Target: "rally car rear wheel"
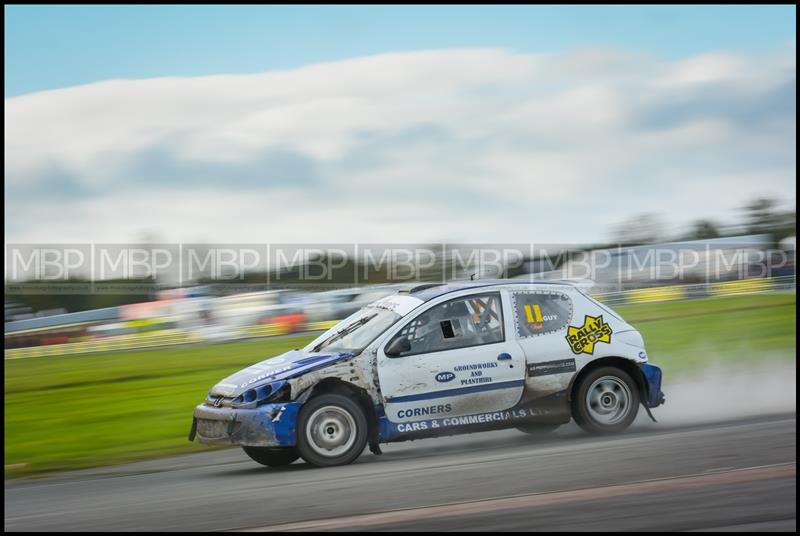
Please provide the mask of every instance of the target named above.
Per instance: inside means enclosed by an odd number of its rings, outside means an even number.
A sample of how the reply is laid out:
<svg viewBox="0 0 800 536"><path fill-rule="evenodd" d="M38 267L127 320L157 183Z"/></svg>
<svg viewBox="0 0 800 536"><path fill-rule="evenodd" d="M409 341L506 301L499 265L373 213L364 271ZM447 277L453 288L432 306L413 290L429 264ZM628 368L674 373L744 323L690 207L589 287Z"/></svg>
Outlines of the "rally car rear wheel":
<svg viewBox="0 0 800 536"><path fill-rule="evenodd" d="M590 372L582 378L573 398L573 416L577 424L586 431L599 434L620 432L628 428L636 417L640 400L639 390L630 375L620 369L613 367L601 367Z"/></svg>
<svg viewBox="0 0 800 536"><path fill-rule="evenodd" d="M329 466L349 464L363 452L367 442L367 422L365 414L360 405L350 397L338 394L324 394L308 401L302 408L298 417L297 442L300 455L308 463L318 466Z"/></svg>
<svg viewBox="0 0 800 536"><path fill-rule="evenodd" d="M288 465L295 461L299 456L298 450L293 447L262 447L242 446L244 452L253 460L263 465L276 467Z"/></svg>

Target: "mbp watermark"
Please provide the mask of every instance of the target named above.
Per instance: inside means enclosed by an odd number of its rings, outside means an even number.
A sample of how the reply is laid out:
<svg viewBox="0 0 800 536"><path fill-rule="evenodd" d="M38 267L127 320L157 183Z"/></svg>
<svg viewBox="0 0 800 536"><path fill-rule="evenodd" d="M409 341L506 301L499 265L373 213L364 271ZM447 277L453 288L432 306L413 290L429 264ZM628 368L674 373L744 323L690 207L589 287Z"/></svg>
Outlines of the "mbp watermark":
<svg viewBox="0 0 800 536"><path fill-rule="evenodd" d="M17 245L6 248L6 269L5 273L6 281L66 281L78 278L88 278L89 274L87 269L91 254L91 246L84 244L67 244L58 246L38 245Z"/></svg>
<svg viewBox="0 0 800 536"><path fill-rule="evenodd" d="M265 244L188 244L179 246L180 256L180 279L189 282L195 281L230 282L235 283L245 281L250 274L265 274L268 268L267 259L267 250ZM266 275L263 279L266 284Z"/></svg>
<svg viewBox="0 0 800 536"><path fill-rule="evenodd" d="M357 260L360 268L357 274L358 280L366 284L371 282L445 281L446 276L442 266L443 252L443 247L439 245L391 244L360 244L357 249L358 253Z"/></svg>
<svg viewBox="0 0 800 536"><path fill-rule="evenodd" d="M119 280L124 281L147 280L157 280L168 275L175 263L175 257L176 253L174 245L169 244L149 245L145 246L125 244L99 244L93 247L91 281Z"/></svg>
<svg viewBox="0 0 800 536"><path fill-rule="evenodd" d="M7 244L5 251L5 287L7 293L138 293L197 285L213 285L224 293L238 292L242 289L303 288L316 290L382 284L430 283L476 279L591 280L603 288L622 290L629 288L713 282L794 274L794 250L775 249L766 241L741 241L726 239L665 244L592 248L584 245L523 243L509 244L384 244L368 243L314 244L228 243L206 244L163 243L157 244Z"/></svg>

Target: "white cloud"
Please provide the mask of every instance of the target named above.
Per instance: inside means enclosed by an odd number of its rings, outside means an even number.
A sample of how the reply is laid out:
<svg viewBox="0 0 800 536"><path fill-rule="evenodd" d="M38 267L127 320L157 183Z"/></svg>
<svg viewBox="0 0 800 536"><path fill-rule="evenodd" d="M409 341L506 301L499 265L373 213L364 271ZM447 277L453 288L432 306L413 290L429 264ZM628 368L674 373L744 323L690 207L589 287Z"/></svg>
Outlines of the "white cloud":
<svg viewBox="0 0 800 536"><path fill-rule="evenodd" d="M381 55L262 74L110 81L5 99L6 242L129 241L145 228L170 241L407 241L590 241L607 239L609 227L634 213L661 212L674 226L699 217L728 218L750 197L765 194L795 202L795 60L793 52L763 57L711 54L671 62L621 51L600 49L549 55L516 54L501 50L450 50Z"/></svg>

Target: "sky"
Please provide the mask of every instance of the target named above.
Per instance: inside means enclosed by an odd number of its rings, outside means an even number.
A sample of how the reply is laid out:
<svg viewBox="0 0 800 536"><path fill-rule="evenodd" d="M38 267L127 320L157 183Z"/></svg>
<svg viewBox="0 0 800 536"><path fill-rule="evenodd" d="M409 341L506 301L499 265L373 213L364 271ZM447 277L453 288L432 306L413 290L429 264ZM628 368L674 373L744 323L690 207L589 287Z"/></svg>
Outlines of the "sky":
<svg viewBox="0 0 800 536"><path fill-rule="evenodd" d="M127 242L148 233L164 241L369 242L585 242L608 240L610 228L636 214L657 212L675 230L701 217L733 222L741 206L755 196L770 196L794 206L796 194L796 8L792 6L579 6L234 6L5 6L5 242Z"/></svg>

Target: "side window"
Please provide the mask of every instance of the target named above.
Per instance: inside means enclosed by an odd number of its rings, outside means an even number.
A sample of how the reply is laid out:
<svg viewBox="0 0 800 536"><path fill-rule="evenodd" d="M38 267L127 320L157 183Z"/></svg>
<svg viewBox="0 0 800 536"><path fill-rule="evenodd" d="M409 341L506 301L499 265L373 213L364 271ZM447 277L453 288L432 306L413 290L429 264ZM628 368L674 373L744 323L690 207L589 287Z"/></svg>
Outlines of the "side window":
<svg viewBox="0 0 800 536"><path fill-rule="evenodd" d="M567 295L559 292L537 291L529 292L512 292L512 296L517 334L522 338L546 334L566 328L572 316L572 301Z"/></svg>
<svg viewBox="0 0 800 536"><path fill-rule="evenodd" d="M387 345L391 345L394 340L404 337L409 341L410 350L399 354L403 356L441 351L495 343L505 341L500 293L488 293L459 298L442 303L420 314L405 326Z"/></svg>

